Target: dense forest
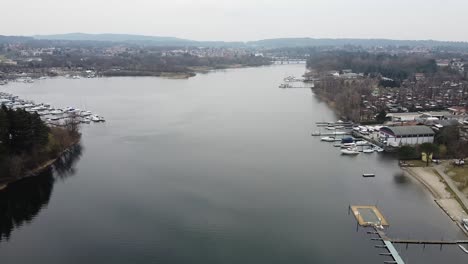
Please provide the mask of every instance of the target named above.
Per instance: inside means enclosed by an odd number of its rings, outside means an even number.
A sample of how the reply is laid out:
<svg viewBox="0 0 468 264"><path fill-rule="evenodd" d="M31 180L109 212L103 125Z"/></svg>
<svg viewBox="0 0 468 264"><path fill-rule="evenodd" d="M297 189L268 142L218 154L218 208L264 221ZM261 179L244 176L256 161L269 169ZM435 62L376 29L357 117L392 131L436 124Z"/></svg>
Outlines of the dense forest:
<svg viewBox="0 0 468 264"><path fill-rule="evenodd" d="M434 59L419 55L406 55L376 54L365 52L356 52L336 51L334 52L330 52L312 53L307 62L307 67L321 71L338 70L351 69L357 73L363 73L367 75L379 75L399 81L406 79L415 73L423 73L431 75L437 72L437 65Z"/></svg>
<svg viewBox="0 0 468 264"><path fill-rule="evenodd" d="M49 128L40 118L38 114L34 113L29 113L21 109L16 110L12 110L2 106L0 110L0 181L10 178L19 177L31 170L35 169L43 163L49 160L54 159L64 150L78 141L80 135L75 125L65 128Z"/></svg>

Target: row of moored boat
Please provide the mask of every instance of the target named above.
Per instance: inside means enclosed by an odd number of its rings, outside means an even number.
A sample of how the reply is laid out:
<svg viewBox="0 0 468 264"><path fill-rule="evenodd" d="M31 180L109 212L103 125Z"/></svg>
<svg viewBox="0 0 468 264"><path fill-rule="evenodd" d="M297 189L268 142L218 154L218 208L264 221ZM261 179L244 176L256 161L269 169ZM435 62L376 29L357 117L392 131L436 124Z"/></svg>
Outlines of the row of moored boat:
<svg viewBox="0 0 468 264"><path fill-rule="evenodd" d="M333 145L336 147L340 147L342 149L340 150L343 155L357 155L361 153L366 153L383 152L384 150L378 146L375 145L367 141L363 140L359 140L355 141L352 137L341 138L329 137L323 137L322 136L321 141L330 142L335 142L339 141L341 143L337 143Z"/></svg>
<svg viewBox="0 0 468 264"><path fill-rule="evenodd" d="M94 114L90 111L82 110L74 107L58 108L53 108L50 104L44 103L37 104L32 101L25 100L21 99L17 96L8 93L0 92L0 105L3 105L10 109L16 110L17 109L22 109L28 112L33 113L37 113L47 124L52 125L62 125L66 123L70 120L76 120L81 123L101 122L105 122L105 119L101 116Z"/></svg>

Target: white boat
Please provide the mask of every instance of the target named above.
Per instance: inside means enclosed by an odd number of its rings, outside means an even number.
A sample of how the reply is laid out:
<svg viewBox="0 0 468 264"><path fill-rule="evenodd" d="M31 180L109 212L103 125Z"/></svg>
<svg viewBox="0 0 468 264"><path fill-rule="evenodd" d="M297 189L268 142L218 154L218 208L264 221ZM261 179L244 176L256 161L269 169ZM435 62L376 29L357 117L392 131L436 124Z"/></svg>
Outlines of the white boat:
<svg viewBox="0 0 468 264"><path fill-rule="evenodd" d="M354 143L344 143L339 146L342 148L355 148L356 146L356 144Z"/></svg>
<svg viewBox="0 0 468 264"><path fill-rule="evenodd" d="M332 133L335 135L346 135L347 133L343 131L337 131Z"/></svg>
<svg viewBox="0 0 468 264"><path fill-rule="evenodd" d="M100 118L98 116L94 115L93 115L90 117L91 121L96 122L100 122Z"/></svg>
<svg viewBox="0 0 468 264"><path fill-rule="evenodd" d="M25 104L21 107L25 109L34 107L34 105L29 103Z"/></svg>
<svg viewBox="0 0 468 264"><path fill-rule="evenodd" d="M81 117L85 117L93 115L92 114L92 112L90 111L81 111L80 114Z"/></svg>
<svg viewBox="0 0 468 264"><path fill-rule="evenodd" d="M464 219L463 218L462 223L464 228L468 231L468 218Z"/></svg>
<svg viewBox="0 0 468 264"><path fill-rule="evenodd" d="M92 115L90 118L91 121L96 122L105 122L105 121L104 117L95 115Z"/></svg>
<svg viewBox="0 0 468 264"><path fill-rule="evenodd" d="M63 111L59 109L52 109L50 112L51 115L59 115L63 114Z"/></svg>
<svg viewBox="0 0 468 264"><path fill-rule="evenodd" d="M348 148L346 149L342 149L341 152L343 155L358 155L359 153L360 152L356 150L358 149Z"/></svg>
<svg viewBox="0 0 468 264"><path fill-rule="evenodd" d="M336 141L335 140L335 138L333 137L325 137L321 138L321 141L332 142Z"/></svg>
<svg viewBox="0 0 468 264"><path fill-rule="evenodd" d="M374 151L374 149L365 149L364 148L363 153L373 153Z"/></svg>
<svg viewBox="0 0 468 264"><path fill-rule="evenodd" d="M377 147L376 146L375 151L379 152L383 152L385 150L383 148Z"/></svg>
<svg viewBox="0 0 468 264"><path fill-rule="evenodd" d="M368 142L367 141L363 141L361 140L362 141L357 141L355 142L357 146L363 146L368 144Z"/></svg>
<svg viewBox="0 0 468 264"><path fill-rule="evenodd" d="M337 129L333 126L327 126L326 129L329 130L335 130Z"/></svg>

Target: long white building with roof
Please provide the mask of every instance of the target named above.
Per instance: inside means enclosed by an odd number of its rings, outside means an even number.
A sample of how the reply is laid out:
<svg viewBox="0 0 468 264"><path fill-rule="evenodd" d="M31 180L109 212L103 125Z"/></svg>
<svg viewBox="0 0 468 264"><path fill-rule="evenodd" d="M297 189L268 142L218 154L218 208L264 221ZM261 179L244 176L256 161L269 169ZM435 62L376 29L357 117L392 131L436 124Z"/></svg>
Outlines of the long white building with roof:
<svg viewBox="0 0 468 264"><path fill-rule="evenodd" d="M421 125L423 126L402 126L386 127L382 127L379 131L379 136L382 141L386 141L386 145L391 146L398 147L404 145L415 145L425 143L427 142L432 143L434 142L434 137L435 133L430 127Z"/></svg>

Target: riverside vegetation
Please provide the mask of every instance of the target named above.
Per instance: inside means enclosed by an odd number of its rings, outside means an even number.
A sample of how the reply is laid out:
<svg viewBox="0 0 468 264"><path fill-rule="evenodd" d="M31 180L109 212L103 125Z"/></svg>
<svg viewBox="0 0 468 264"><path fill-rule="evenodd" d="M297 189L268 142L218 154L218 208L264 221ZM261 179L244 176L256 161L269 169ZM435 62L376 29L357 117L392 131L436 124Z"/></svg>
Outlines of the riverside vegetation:
<svg viewBox="0 0 468 264"><path fill-rule="evenodd" d="M30 113L20 109L16 110L12 110L2 106L0 110L0 183L7 183L28 175L32 175L51 164L67 149L79 141L81 135L78 128L77 122L73 122L73 118L63 127L49 127L42 121L37 113Z"/></svg>

